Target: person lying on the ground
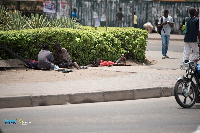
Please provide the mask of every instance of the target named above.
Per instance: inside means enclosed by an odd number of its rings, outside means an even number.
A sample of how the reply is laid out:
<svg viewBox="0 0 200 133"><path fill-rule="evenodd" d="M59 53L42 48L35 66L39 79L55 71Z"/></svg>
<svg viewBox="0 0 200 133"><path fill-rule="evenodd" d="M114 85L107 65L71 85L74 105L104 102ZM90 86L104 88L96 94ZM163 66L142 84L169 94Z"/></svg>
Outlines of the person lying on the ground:
<svg viewBox="0 0 200 133"><path fill-rule="evenodd" d="M100 65L101 61L101 59L100 58L96 58L96 59L92 65L90 66L94 67L98 67Z"/></svg>
<svg viewBox="0 0 200 133"><path fill-rule="evenodd" d="M69 54L65 48L61 48L60 44L58 43L56 43L55 46L56 50L55 55L55 59L54 63L60 67L61 68L68 68L73 66L78 69L79 69L79 67L77 63L76 62L72 62L72 60Z"/></svg>
<svg viewBox="0 0 200 133"><path fill-rule="evenodd" d="M48 69L48 70L52 68L52 63L54 59L53 56L52 52L49 51L49 47L48 44L44 44L42 50L39 52L38 57L38 68L41 69Z"/></svg>

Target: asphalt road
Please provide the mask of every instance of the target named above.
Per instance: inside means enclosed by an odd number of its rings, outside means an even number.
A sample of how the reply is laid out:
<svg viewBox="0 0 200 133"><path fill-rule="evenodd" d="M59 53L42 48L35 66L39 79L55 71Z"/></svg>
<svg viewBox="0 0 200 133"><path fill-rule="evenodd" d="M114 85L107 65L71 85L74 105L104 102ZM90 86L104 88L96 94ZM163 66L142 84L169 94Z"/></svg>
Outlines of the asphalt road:
<svg viewBox="0 0 200 133"><path fill-rule="evenodd" d="M199 125L200 127L200 104L196 104L192 109L183 109L178 105L173 97L167 97L163 98L145 99L125 101L111 102L96 103L78 104L71 104L55 106L39 106L35 107L15 108L10 108L0 109L0 127L3 133L12 133L10 132L19 133L42 133L46 132L53 133L57 132L74 133L191 133L196 130ZM5 124L5 120L13 120L17 119L16 124ZM23 125L18 121L25 122L23 123L28 125Z"/></svg>

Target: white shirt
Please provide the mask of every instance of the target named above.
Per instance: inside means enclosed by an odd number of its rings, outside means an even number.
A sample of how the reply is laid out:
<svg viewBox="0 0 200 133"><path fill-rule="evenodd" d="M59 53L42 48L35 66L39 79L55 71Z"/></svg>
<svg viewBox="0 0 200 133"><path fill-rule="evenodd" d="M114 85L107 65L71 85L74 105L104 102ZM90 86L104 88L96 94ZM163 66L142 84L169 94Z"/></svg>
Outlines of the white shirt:
<svg viewBox="0 0 200 133"><path fill-rule="evenodd" d="M161 35L170 35L171 30L171 26L168 24L164 25L163 26L163 27L161 31ZM168 21L171 23L173 23L173 18L170 16L169 15L166 19L164 16L160 18L158 24L162 24L161 23L161 18L163 18L163 22L162 23L164 23Z"/></svg>

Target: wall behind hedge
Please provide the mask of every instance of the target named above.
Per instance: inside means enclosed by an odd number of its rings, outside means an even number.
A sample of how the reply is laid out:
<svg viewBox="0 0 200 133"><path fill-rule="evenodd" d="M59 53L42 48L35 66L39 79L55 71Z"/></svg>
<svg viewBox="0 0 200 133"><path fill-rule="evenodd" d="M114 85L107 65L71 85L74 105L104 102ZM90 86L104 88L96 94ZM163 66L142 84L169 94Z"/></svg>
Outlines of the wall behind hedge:
<svg viewBox="0 0 200 133"><path fill-rule="evenodd" d="M44 28L23 30L5 31L0 31L0 43L6 44L7 46L18 54L27 59L33 59L37 60L37 56L42 47L43 43L48 43L50 47L50 51L55 52L54 43L59 42L61 46L66 48L75 62L76 61L81 65L86 65L92 63L97 57L103 60L115 61L119 58L121 54L125 54L128 58L132 58L138 61L144 61L145 57L146 43L146 38L148 37L148 33L144 30L132 28L110 28L106 31L104 27L100 27L96 30L91 27L82 27L81 29L59 28ZM0 59L5 59L16 58L14 56L3 49L0 49Z"/></svg>

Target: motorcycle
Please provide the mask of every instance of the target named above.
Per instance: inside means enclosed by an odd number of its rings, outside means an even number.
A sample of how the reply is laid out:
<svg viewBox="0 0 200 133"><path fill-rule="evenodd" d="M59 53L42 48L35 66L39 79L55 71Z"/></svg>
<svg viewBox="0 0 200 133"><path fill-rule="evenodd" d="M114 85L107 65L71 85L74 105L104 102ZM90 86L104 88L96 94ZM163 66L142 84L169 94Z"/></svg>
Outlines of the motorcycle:
<svg viewBox="0 0 200 133"><path fill-rule="evenodd" d="M181 107L185 108L189 108L193 107L195 103L199 103L200 101L200 64L196 64L198 63L195 61L190 61L186 63L184 63L184 62L180 64L180 69L182 70L186 70L186 75L184 75L181 77L179 77L175 85L174 90L174 95L177 102Z"/></svg>

